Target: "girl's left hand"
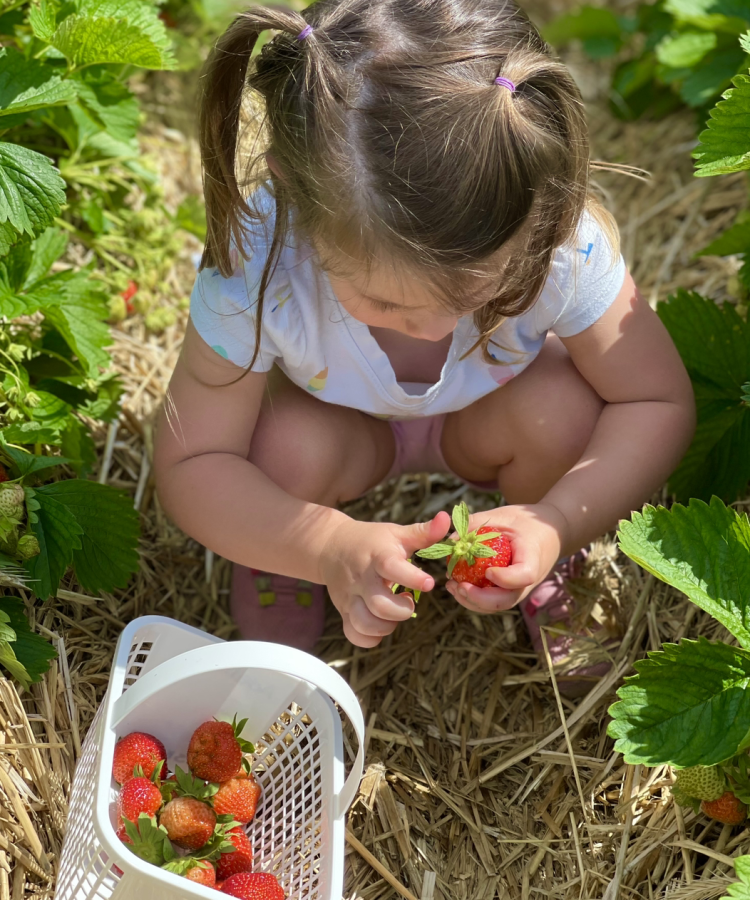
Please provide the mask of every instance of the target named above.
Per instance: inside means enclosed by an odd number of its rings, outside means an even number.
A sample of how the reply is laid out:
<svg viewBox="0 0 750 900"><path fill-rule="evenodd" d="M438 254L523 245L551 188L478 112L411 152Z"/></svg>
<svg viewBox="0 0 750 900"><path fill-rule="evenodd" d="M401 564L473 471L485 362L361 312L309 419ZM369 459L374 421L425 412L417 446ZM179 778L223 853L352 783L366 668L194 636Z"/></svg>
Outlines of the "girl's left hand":
<svg viewBox="0 0 750 900"><path fill-rule="evenodd" d="M488 525L508 535L512 548L511 566L503 568L488 568L486 578L498 586L491 588L479 588L473 584L448 581L446 587L458 602L474 612L488 614L510 609L523 599L533 588L544 579L557 562L568 543L568 523L562 513L550 504L541 503L530 505L514 505L474 514L470 518L470 530Z"/></svg>

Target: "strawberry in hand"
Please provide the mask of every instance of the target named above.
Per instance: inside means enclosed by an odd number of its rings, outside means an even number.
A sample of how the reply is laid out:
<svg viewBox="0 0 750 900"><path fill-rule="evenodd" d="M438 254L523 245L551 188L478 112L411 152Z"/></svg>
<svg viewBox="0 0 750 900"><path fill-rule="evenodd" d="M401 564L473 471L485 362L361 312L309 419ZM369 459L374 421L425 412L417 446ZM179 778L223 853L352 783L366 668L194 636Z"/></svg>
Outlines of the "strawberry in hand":
<svg viewBox="0 0 750 900"><path fill-rule="evenodd" d="M485 575L488 568L507 568L511 563L511 545L507 536L489 527L481 527L474 531L469 531L469 509L462 501L453 511L452 518L457 535L457 540L448 538L422 550L417 550L417 556L428 559L436 559L449 557L447 575L458 583L468 582L480 588L497 587Z"/></svg>

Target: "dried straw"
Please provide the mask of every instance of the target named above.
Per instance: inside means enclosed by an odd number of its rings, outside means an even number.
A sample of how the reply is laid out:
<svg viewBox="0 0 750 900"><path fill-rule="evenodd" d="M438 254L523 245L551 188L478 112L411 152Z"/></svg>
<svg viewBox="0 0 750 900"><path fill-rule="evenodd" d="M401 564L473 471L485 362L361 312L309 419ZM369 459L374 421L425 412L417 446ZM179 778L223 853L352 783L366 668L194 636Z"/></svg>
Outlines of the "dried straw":
<svg viewBox="0 0 750 900"><path fill-rule="evenodd" d="M606 626L583 647L585 659L606 658L601 635L626 636L612 674L574 702L558 691L568 677L533 654L519 616L479 617L459 607L441 589L419 602L419 614L371 652L347 644L333 609L317 652L357 690L368 724L366 774L349 817L346 894L364 900L401 896L423 900L503 900L667 897L671 900L708 900L722 895L731 878L731 859L750 850L750 830L730 829L676 809L669 796L670 771L626 766L606 736L607 709L619 679L644 652L686 634L720 638L723 630L680 595L644 574L621 556L609 536L594 544L582 577L570 586L590 620ZM135 317L116 330L115 360L126 390L122 413L114 426L99 433L100 480L131 492L143 520L142 568L128 588L114 596L89 597L71 580L53 601L35 605L22 590L33 624L56 643L61 656L40 684L21 696L12 681L0 680L0 900L52 897L71 782L80 745L107 684L112 650L123 623L148 612L172 616L228 639L234 634L228 607L230 568L173 527L158 505L151 470L154 417L179 350L185 313L177 324L156 337ZM696 131L692 115L684 113L660 122L624 124L611 118L598 97L607 76L572 54L570 63L587 86L595 154L606 162L638 165L652 174L648 183L609 171L596 172L596 180L621 226L625 256L644 294L656 302L681 286L723 299L737 261L695 256L746 205L744 181L739 175L705 182L693 178L689 152ZM477 510L487 500L442 475L409 475L374 490L347 509L356 518L402 522L421 520L462 497ZM165 78L152 107L169 125L153 125L144 144L160 161L170 204L200 187L194 142L174 128L179 82ZM189 291L195 245L188 244L167 278L177 299ZM347 751L353 760L352 735L346 731Z"/></svg>

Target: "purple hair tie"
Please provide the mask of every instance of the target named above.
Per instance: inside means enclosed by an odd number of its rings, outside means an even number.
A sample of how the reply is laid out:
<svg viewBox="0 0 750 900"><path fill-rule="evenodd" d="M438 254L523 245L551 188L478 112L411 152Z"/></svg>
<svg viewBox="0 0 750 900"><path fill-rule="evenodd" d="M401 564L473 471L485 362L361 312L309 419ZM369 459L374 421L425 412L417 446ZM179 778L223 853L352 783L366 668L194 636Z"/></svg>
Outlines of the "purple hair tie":
<svg viewBox="0 0 750 900"><path fill-rule="evenodd" d="M507 78L500 76L494 79L494 84L504 87L508 89L513 93L516 91L516 86L514 82Z"/></svg>
<svg viewBox="0 0 750 900"><path fill-rule="evenodd" d="M306 39L313 31L313 26L309 24L297 35L297 41L302 41Z"/></svg>

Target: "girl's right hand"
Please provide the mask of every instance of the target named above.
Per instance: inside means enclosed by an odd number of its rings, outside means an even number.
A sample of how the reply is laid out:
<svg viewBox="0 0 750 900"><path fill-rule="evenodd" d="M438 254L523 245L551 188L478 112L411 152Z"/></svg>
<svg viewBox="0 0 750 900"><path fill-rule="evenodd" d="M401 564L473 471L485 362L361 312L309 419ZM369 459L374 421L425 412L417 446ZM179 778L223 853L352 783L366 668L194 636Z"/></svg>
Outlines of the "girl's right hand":
<svg viewBox="0 0 750 900"><path fill-rule="evenodd" d="M338 525L328 538L320 560L320 571L334 604L342 616L345 635L351 643L364 648L374 647L387 635L393 632L399 622L409 619L414 611L413 597L407 593L392 594L391 587L394 583L411 590L430 591L434 586L434 579L408 561L417 550L425 548L442 539L451 527L450 516L445 512L440 512L430 522L404 526L387 523L369 523L348 519Z"/></svg>

